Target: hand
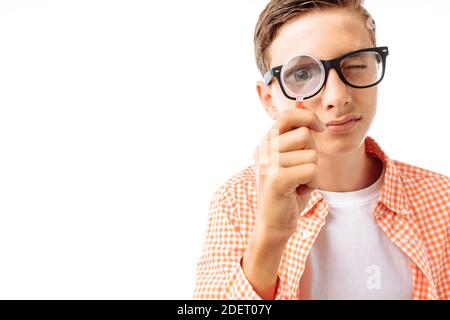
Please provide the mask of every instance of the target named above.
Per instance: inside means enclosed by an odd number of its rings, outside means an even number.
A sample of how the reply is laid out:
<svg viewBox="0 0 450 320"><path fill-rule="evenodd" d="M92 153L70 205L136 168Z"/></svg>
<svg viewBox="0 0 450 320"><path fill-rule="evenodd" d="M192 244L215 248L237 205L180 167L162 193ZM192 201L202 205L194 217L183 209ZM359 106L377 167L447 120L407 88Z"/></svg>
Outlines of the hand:
<svg viewBox="0 0 450 320"><path fill-rule="evenodd" d="M257 187L257 227L264 229L265 233L278 240L287 241L296 229L298 215L306 206L310 198L310 194L317 186L316 178L318 157L311 130L322 132L327 128L312 111L305 109L294 109L281 112L268 134L264 138L253 154L257 171L256 179Z"/></svg>

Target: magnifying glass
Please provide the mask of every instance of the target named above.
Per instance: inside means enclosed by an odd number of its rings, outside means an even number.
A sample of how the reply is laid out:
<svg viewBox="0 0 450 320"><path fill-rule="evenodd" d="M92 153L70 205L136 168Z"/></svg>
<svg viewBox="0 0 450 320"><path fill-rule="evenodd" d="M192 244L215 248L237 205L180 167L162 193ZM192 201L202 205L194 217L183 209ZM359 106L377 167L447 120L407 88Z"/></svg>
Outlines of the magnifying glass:
<svg viewBox="0 0 450 320"><path fill-rule="evenodd" d="M296 98L296 108L303 108L303 100L316 94L321 88L325 78L325 70L323 64L318 60L312 56L304 54L302 54L291 59L282 67L280 76L283 86L289 95Z"/></svg>

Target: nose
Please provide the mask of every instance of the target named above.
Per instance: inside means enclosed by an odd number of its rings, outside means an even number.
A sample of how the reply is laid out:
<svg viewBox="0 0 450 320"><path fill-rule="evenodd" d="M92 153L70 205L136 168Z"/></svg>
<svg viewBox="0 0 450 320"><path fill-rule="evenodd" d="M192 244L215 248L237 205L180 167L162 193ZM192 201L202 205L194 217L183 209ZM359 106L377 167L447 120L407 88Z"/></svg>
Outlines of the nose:
<svg viewBox="0 0 450 320"><path fill-rule="evenodd" d="M322 106L328 110L334 108L341 108L347 104L351 102L351 97L348 91L349 89L347 85L341 80L336 70L334 68L329 70L329 73L325 84L324 85L322 97Z"/></svg>

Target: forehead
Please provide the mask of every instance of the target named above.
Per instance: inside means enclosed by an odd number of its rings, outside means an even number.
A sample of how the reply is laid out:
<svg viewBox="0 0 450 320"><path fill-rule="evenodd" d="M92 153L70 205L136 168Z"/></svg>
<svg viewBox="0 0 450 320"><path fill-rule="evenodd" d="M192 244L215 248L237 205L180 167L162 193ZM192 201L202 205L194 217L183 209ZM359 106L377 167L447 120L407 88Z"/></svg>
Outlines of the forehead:
<svg viewBox="0 0 450 320"><path fill-rule="evenodd" d="M335 58L347 52L359 49L373 46L369 31L362 15L358 12L354 10L341 8L331 9L317 9L290 20L280 28L276 37L269 49L270 63L271 68L285 63L291 58L302 53L311 55L319 59L326 60Z"/></svg>

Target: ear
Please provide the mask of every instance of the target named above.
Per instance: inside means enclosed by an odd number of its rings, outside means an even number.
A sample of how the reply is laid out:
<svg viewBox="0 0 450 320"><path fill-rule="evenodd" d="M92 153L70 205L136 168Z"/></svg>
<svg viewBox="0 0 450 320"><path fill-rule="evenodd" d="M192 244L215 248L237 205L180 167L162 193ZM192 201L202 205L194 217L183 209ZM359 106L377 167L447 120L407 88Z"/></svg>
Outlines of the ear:
<svg viewBox="0 0 450 320"><path fill-rule="evenodd" d="M258 81L256 85L257 92L263 106L268 115L273 119L271 120L276 120L278 114L278 110L277 109L274 105L271 88L264 83L260 81Z"/></svg>

